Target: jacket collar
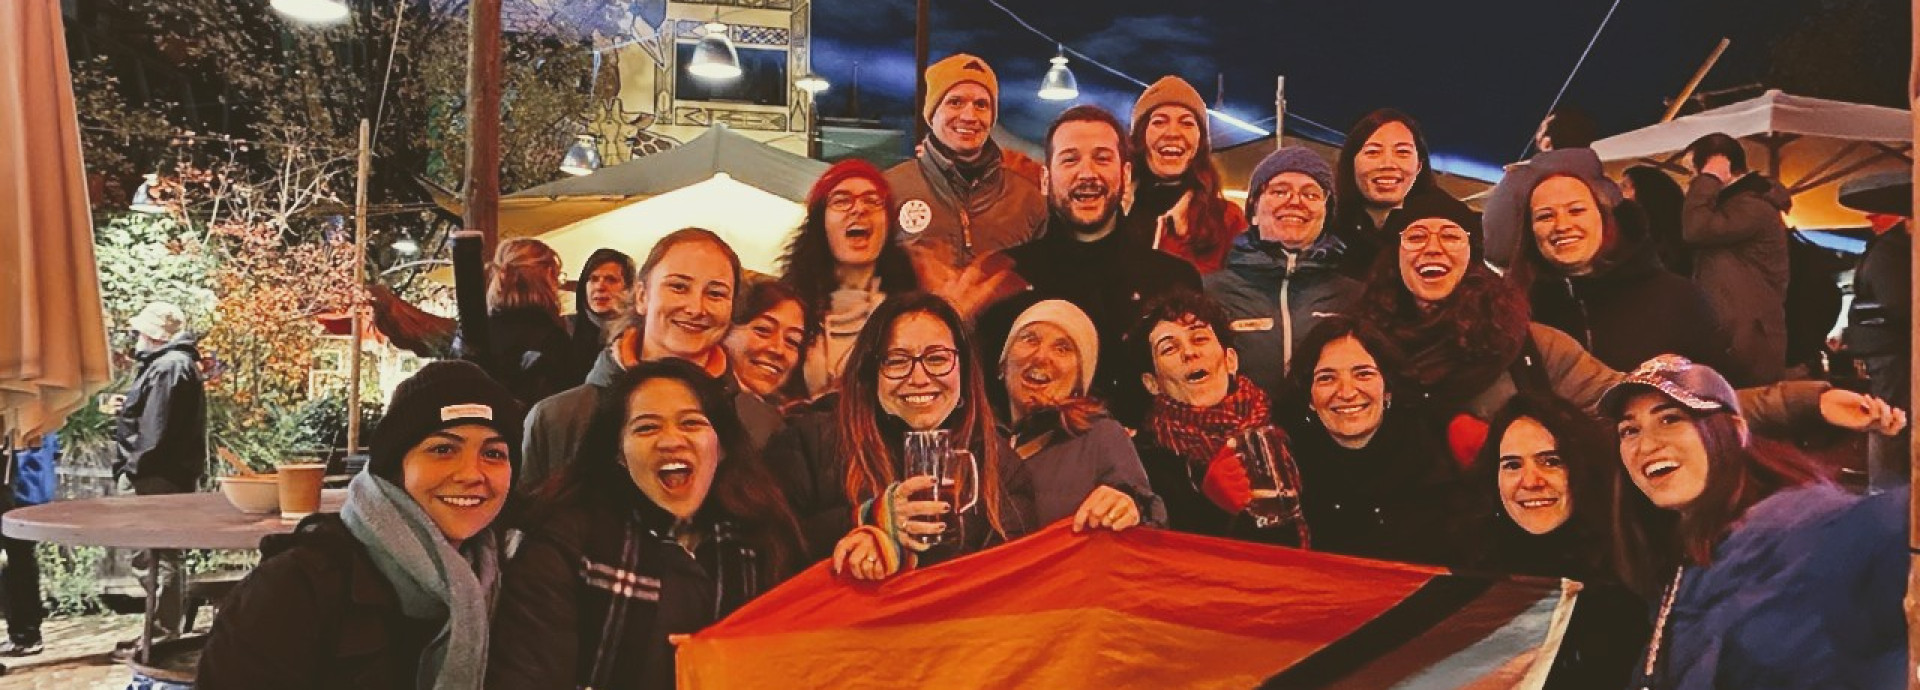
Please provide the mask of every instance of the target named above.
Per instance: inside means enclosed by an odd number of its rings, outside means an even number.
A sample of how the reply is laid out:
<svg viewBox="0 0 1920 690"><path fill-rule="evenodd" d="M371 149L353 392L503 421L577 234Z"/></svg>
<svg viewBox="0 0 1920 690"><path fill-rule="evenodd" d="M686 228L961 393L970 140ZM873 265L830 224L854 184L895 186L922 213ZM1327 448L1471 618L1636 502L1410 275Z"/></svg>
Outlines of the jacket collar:
<svg viewBox="0 0 1920 690"><path fill-rule="evenodd" d="M1334 270L1346 248L1346 243L1325 229L1312 245L1297 253L1289 252L1279 243L1259 239L1258 228L1250 227L1236 238L1228 254L1227 266L1237 272L1253 275L1283 277L1313 270ZM1292 272L1288 271L1288 254L1294 255Z"/></svg>

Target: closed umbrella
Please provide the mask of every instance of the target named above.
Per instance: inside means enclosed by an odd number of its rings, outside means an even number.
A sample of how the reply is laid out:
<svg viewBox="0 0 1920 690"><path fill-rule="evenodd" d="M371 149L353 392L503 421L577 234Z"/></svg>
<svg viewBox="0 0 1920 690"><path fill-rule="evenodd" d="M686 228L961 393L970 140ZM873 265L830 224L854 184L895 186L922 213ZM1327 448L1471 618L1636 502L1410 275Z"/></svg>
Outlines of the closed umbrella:
<svg viewBox="0 0 1920 690"><path fill-rule="evenodd" d="M66 417L107 384L111 376L76 113L58 0L10 0L0 3L0 101L9 105L0 109L0 428L18 439L60 427Z"/></svg>

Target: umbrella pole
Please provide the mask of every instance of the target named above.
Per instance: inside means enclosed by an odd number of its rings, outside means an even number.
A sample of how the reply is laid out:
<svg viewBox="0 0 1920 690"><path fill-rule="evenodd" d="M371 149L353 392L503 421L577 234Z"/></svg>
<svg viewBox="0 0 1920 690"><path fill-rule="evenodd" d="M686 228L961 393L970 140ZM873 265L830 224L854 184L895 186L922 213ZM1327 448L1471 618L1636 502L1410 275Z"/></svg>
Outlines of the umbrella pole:
<svg viewBox="0 0 1920 690"><path fill-rule="evenodd" d="M454 234L454 274L462 345L469 354L490 352L486 320L486 278L484 264L496 245L498 222L502 77L501 46L501 0L473 0L470 6L469 60L467 82L468 147L464 189L465 207L462 230Z"/></svg>
<svg viewBox="0 0 1920 690"><path fill-rule="evenodd" d="M355 227L354 275L352 297L349 306L351 321L351 349L349 363L349 385L346 404L348 420L347 439L347 456L358 454L361 427L361 410L362 352L365 334L365 318L363 314L367 282L366 261L368 188L370 169L370 146L371 128L369 119L361 118L359 125Z"/></svg>
<svg viewBox="0 0 1920 690"><path fill-rule="evenodd" d="M1731 40L1722 38L1705 62L1699 68L1677 97L1671 103L1659 122L1668 122L1675 118L1685 102L1689 99L1707 74L1729 46Z"/></svg>
<svg viewBox="0 0 1920 690"><path fill-rule="evenodd" d="M926 112L924 105L928 97L925 73L929 63L929 44L930 0L917 0L916 5L915 55L916 95L914 103L914 142L916 146L921 145L928 133L928 123L922 114Z"/></svg>
<svg viewBox="0 0 1920 690"><path fill-rule="evenodd" d="M1920 480L1920 473L1910 473L1909 485L1910 499L1909 533L1910 565L1908 589L1904 604L1908 628L1908 652L1906 680L1908 690L1920 690L1920 648L1920 507ZM1920 109L1920 15L1911 19L1911 43L1916 50L1910 67L1909 108ZM1909 381L1910 391L1920 387L1920 353L1909 347ZM1909 443L1910 470L1920 469L1920 445ZM1920 316L1920 283L1910 287L1914 300L1910 302L1910 309ZM1920 267L1920 245L1915 245L1909 268ZM1914 208L1920 208L1920 185L1912 191ZM1916 139L1920 141L1920 119L1913 119L1912 124ZM1920 157L1915 157L1912 174L1920 178Z"/></svg>

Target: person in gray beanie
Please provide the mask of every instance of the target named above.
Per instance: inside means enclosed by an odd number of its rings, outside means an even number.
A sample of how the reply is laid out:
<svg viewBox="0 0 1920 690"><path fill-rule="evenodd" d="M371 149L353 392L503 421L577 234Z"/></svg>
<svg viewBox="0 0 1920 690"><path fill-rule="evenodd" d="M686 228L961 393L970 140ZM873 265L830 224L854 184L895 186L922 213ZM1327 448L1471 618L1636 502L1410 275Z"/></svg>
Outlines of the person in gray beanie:
<svg viewBox="0 0 1920 690"><path fill-rule="evenodd" d="M367 470L352 479L341 512L310 515L293 533L263 539L261 564L225 599L197 668L197 686L205 688L381 687L477 690L483 687L493 603L497 596L505 540L496 522L506 504L517 464L523 412L514 395L471 362L430 363L396 389L385 417L373 434Z"/></svg>
<svg viewBox="0 0 1920 690"><path fill-rule="evenodd" d="M1339 272L1344 243L1325 229L1330 209L1335 207L1333 167L1305 147L1285 147L1270 154L1257 165L1249 182L1245 210L1251 226L1235 240L1228 254L1225 268L1202 279L1206 294L1220 304L1228 316L1229 344L1241 354L1241 373L1275 400L1281 396L1288 360L1306 332L1323 318L1343 311L1360 294L1362 283Z"/></svg>

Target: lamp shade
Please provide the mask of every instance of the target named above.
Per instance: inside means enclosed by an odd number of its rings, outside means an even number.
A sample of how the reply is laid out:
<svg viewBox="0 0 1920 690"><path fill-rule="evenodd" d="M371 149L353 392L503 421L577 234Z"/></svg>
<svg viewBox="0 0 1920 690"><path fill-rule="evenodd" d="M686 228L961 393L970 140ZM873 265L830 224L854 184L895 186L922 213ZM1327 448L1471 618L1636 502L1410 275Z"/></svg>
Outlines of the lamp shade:
<svg viewBox="0 0 1920 690"><path fill-rule="evenodd" d="M727 25L712 21L704 26L704 34L696 45L687 69L693 76L709 79L734 79L740 77L742 72L737 51L727 35Z"/></svg>
<svg viewBox="0 0 1920 690"><path fill-rule="evenodd" d="M795 86L804 91L811 94L817 94L826 91L830 86L830 82L823 77L819 75L811 73L807 73L795 80Z"/></svg>
<svg viewBox="0 0 1920 690"><path fill-rule="evenodd" d="M1046 73L1037 94L1042 100L1059 101L1072 99L1078 97L1077 81L1068 66L1068 60L1063 54L1050 59L1052 65Z"/></svg>
<svg viewBox="0 0 1920 690"><path fill-rule="evenodd" d="M577 135L574 142L566 152L560 165L560 171L577 176L590 174L601 167L602 159L597 142L593 135Z"/></svg>
<svg viewBox="0 0 1920 690"><path fill-rule="evenodd" d="M271 0L270 7L288 18L305 23L322 24L338 22L346 19L350 13L349 8L343 0Z"/></svg>

